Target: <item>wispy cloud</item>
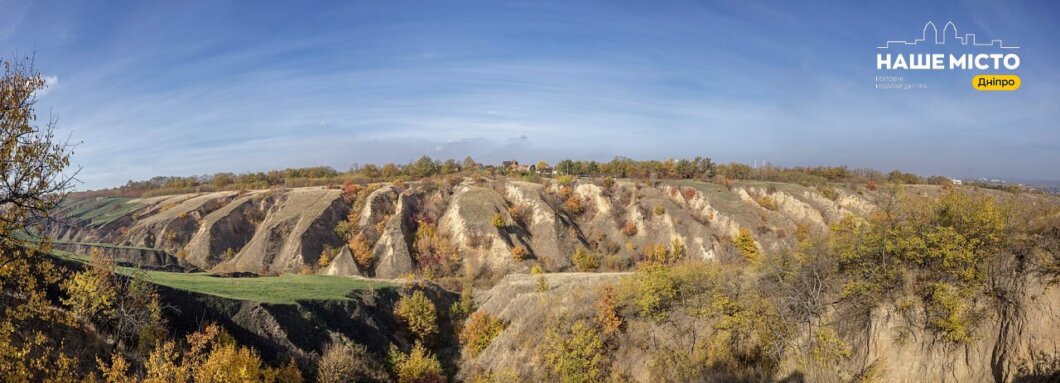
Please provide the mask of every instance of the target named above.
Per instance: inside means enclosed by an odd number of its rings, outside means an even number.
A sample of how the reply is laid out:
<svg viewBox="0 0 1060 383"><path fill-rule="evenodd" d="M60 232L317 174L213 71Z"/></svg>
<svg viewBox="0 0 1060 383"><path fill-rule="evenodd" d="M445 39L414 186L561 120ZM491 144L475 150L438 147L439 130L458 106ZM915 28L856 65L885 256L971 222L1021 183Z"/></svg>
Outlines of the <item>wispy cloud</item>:
<svg viewBox="0 0 1060 383"><path fill-rule="evenodd" d="M37 50L39 67L55 78L39 106L61 116L60 126L82 142L74 159L84 167L85 187L103 187L160 174L196 174L324 164L342 168L365 162L405 162L424 154L439 158L473 156L481 160L587 158L605 160L617 155L645 158L706 155L722 161L766 160L781 164L842 164L961 176L977 173L1060 179L1060 170L1042 164L1060 162L1057 99L1060 73L1051 65L1060 55L1049 39L1060 27L1047 20L1048 11L1015 7L1004 13L969 13L967 4L883 6L843 4L820 9L794 4L633 4L609 6L548 1L517 5L475 1L449 4L330 3L308 8L275 3L249 9L223 2L189 4L141 3L110 7L68 6L60 23L72 31L57 38L46 32L0 40L0 49ZM992 27L980 31L1025 45L1022 75L1028 85L1015 94L978 94L967 87L968 73L925 74L938 86L923 92L890 93L873 90L873 49L881 39L923 24L923 18L900 11L913 7ZM23 26L51 25L58 6L43 5L26 15Z"/></svg>

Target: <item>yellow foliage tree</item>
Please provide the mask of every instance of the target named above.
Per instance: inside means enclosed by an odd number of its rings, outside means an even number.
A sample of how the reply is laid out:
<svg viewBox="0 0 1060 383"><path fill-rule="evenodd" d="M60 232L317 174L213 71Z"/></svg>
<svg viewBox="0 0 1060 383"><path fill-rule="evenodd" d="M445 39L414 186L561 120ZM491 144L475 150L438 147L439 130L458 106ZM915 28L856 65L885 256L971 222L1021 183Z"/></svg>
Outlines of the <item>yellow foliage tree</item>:
<svg viewBox="0 0 1060 383"><path fill-rule="evenodd" d="M601 381L604 374L603 364L604 360L603 342L598 329L583 320L577 320L570 328L554 327L547 331L545 341L546 345L545 360L550 369L565 383L578 383L597 382Z"/></svg>
<svg viewBox="0 0 1060 383"><path fill-rule="evenodd" d="M440 363L420 342L416 342L413 348L409 354L405 354L401 352L395 347L391 347L389 355L390 361L398 378L398 383L441 383L445 381L445 375Z"/></svg>
<svg viewBox="0 0 1060 383"><path fill-rule="evenodd" d="M399 301L395 309L395 314L408 328L408 329L420 339L424 341L438 332L436 308L424 292L418 290L410 295L402 297Z"/></svg>
<svg viewBox="0 0 1060 383"><path fill-rule="evenodd" d="M761 257L756 243L750 231L745 228L741 228L737 236L733 240L733 242L741 256L751 262L758 262Z"/></svg>
<svg viewBox="0 0 1060 383"><path fill-rule="evenodd" d="M472 314L467 320L459 335L459 340L467 349L469 356L474 358L491 343L493 339L497 336L504 330L505 326L504 322L494 316L482 311L479 311Z"/></svg>

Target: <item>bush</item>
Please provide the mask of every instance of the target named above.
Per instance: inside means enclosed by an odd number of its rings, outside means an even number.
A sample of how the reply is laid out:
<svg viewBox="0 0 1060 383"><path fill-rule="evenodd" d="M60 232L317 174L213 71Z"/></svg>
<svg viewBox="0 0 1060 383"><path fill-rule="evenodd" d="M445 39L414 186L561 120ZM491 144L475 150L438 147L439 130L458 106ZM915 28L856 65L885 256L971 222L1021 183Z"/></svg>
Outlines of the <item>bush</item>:
<svg viewBox="0 0 1060 383"><path fill-rule="evenodd" d="M582 247L578 247L572 257L572 261L578 271L588 271L597 269L599 266L599 258L596 254L589 251Z"/></svg>
<svg viewBox="0 0 1060 383"><path fill-rule="evenodd" d="M421 343L417 342L409 354L401 353L395 346L391 346L389 353L389 359L399 383L440 383L445 382L445 375L440 363L435 356L430 353Z"/></svg>
<svg viewBox="0 0 1060 383"><path fill-rule="evenodd" d="M612 286L604 286L602 290L601 295L596 305L596 317L595 321L600 328L603 335L608 335L617 332L621 327L623 323L622 319L618 314Z"/></svg>
<svg viewBox="0 0 1060 383"><path fill-rule="evenodd" d="M549 329L546 334L546 343L545 360L550 369L559 376L561 382L568 383L597 382L602 380L604 372L604 351L603 342L597 329L590 324L582 320L578 320L570 328L554 327Z"/></svg>
<svg viewBox="0 0 1060 383"><path fill-rule="evenodd" d="M976 340L971 331L973 327L968 314L967 304L962 296L955 291L953 287L943 283L936 282L928 286L927 307L928 323L931 328L941 333L947 341L960 344L969 343Z"/></svg>
<svg viewBox="0 0 1060 383"><path fill-rule="evenodd" d="M509 215L518 223L524 226L530 223L529 220L529 209L524 206L520 205L514 205L516 206L509 207L508 210Z"/></svg>
<svg viewBox="0 0 1060 383"><path fill-rule="evenodd" d="M318 383L348 383L371 382L389 382L389 377L384 367L378 362L373 359L364 346L342 341L331 343L326 349L317 367Z"/></svg>
<svg viewBox="0 0 1060 383"><path fill-rule="evenodd" d="M625 235L631 237L636 235L638 231L636 224L629 220L627 220L624 224L622 230Z"/></svg>
<svg viewBox="0 0 1060 383"><path fill-rule="evenodd" d="M839 195L838 191L834 188L830 186L820 186L818 189L821 194L826 198L834 201L838 199Z"/></svg>
<svg viewBox="0 0 1060 383"><path fill-rule="evenodd" d="M473 296L473 288L472 283L469 281L463 284L460 296L460 300L451 304L450 311L455 318L462 318L474 311L475 307Z"/></svg>
<svg viewBox="0 0 1060 383"><path fill-rule="evenodd" d="M564 210L570 214L576 215L584 213L584 208L580 199L576 196L572 194L565 199L564 206Z"/></svg>
<svg viewBox="0 0 1060 383"><path fill-rule="evenodd" d="M660 205L656 205L653 209L653 213L658 216L662 216L665 212L665 211L664 207Z"/></svg>
<svg viewBox="0 0 1060 383"><path fill-rule="evenodd" d="M358 233L349 240L348 245L355 262L360 270L363 272L368 272L373 269L375 260L371 249L363 233Z"/></svg>
<svg viewBox="0 0 1060 383"><path fill-rule="evenodd" d="M544 273L544 271L540 265L536 264L531 267L530 271L531 275L536 275Z"/></svg>
<svg viewBox="0 0 1060 383"><path fill-rule="evenodd" d="M438 332L437 317L435 306L426 295L423 291L418 290L409 296L405 296L400 299L395 309L395 314L408 328L415 335L422 340L427 339Z"/></svg>
<svg viewBox="0 0 1060 383"><path fill-rule="evenodd" d="M330 265L331 261L338 255L338 249L333 248L329 246L326 246L319 257L317 263L317 267L324 268Z"/></svg>
<svg viewBox="0 0 1060 383"><path fill-rule="evenodd" d="M515 245L511 250L511 255L514 260L519 261L525 260L529 258L529 254L526 248L521 245Z"/></svg>
<svg viewBox="0 0 1060 383"><path fill-rule="evenodd" d="M756 198L755 199L759 206L768 210L772 211L776 211L778 208L776 203L774 199L768 196L763 195Z"/></svg>
<svg viewBox="0 0 1060 383"><path fill-rule="evenodd" d="M505 327L505 323L499 319L483 311L479 311L472 314L468 319L459 335L460 342L466 347L470 357L474 358L489 345L491 341L503 331Z"/></svg>
<svg viewBox="0 0 1060 383"><path fill-rule="evenodd" d="M499 211L492 216L491 223L496 229L501 230L505 229L507 225L503 216Z"/></svg>
<svg viewBox="0 0 1060 383"><path fill-rule="evenodd" d="M744 228L741 228L738 235L733 240L733 242L741 256L749 262L758 262L760 258L759 250L750 231Z"/></svg>
<svg viewBox="0 0 1060 383"><path fill-rule="evenodd" d="M535 291L540 293L541 292L545 292L549 290L549 286L546 280L543 275L539 275L537 279L537 283L535 287Z"/></svg>

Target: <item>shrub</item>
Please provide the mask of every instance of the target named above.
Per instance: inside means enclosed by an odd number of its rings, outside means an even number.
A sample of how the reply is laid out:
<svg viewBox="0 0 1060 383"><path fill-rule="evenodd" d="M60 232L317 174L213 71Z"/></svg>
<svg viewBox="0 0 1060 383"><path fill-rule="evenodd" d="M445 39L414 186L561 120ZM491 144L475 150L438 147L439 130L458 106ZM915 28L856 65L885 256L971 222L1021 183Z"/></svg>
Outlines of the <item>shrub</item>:
<svg viewBox="0 0 1060 383"><path fill-rule="evenodd" d="M505 327L505 323L499 319L483 311L479 311L472 314L468 319L459 335L459 340L467 349L469 356L474 358L489 345L491 341L503 331Z"/></svg>
<svg viewBox="0 0 1060 383"><path fill-rule="evenodd" d="M391 346L389 353L389 359L399 383L440 383L445 382L445 376L440 363L420 342L416 342L413 348L409 354L401 353L395 346Z"/></svg>
<svg viewBox="0 0 1060 383"><path fill-rule="evenodd" d="M317 264L318 267L323 268L329 266L331 262L338 253L338 250L328 246L326 246L318 259Z"/></svg>
<svg viewBox="0 0 1060 383"><path fill-rule="evenodd" d="M535 289L536 292L545 292L549 290L549 286L546 280L543 275L539 275L537 281L537 283Z"/></svg>
<svg viewBox="0 0 1060 383"><path fill-rule="evenodd" d="M820 193L826 198L834 201L838 199L839 195L838 191L834 188L830 186L820 186L819 189Z"/></svg>
<svg viewBox="0 0 1060 383"><path fill-rule="evenodd" d="M665 211L664 207L660 205L656 205L653 209L653 213L658 216L662 216L665 212Z"/></svg>
<svg viewBox="0 0 1060 383"><path fill-rule="evenodd" d="M650 262L661 264L668 264L671 257L670 250L665 246L661 244L653 244L645 247L644 252L645 259Z"/></svg>
<svg viewBox="0 0 1060 383"><path fill-rule="evenodd" d="M436 272L447 275L455 270L459 260L459 253L453 245L449 242L448 238L438 233L434 225L424 220L419 220L414 237L412 250L417 265L426 272Z"/></svg>
<svg viewBox="0 0 1060 383"><path fill-rule="evenodd" d="M578 319L569 329L557 328L550 328L546 334L546 343L545 360L550 369L559 376L561 382L568 383L596 382L602 380L603 374L604 353L603 342L597 329L590 324Z"/></svg>
<svg viewBox="0 0 1060 383"><path fill-rule="evenodd" d="M685 256L686 249L683 243L679 240L675 238L672 241L671 256L668 262L673 262L677 261L681 259Z"/></svg>
<svg viewBox="0 0 1060 383"><path fill-rule="evenodd" d="M758 196L755 200L761 207L771 211L776 211L778 207L774 199L765 195L761 195L763 196Z"/></svg>
<svg viewBox="0 0 1060 383"><path fill-rule="evenodd" d="M601 295L596 305L596 317L595 321L600 328L603 335L608 335L618 331L621 327L623 323L622 319L618 314L613 292L612 286L604 286L602 290Z"/></svg>
<svg viewBox="0 0 1060 383"><path fill-rule="evenodd" d="M492 216L491 223L496 229L501 230L505 229L507 225L503 216L499 211Z"/></svg>
<svg viewBox="0 0 1060 383"><path fill-rule="evenodd" d="M524 226L529 224L529 209L521 205L514 205L516 206L509 207L508 210L509 215L518 223Z"/></svg>
<svg viewBox="0 0 1060 383"><path fill-rule="evenodd" d="M749 262L756 262L759 260L760 256L758 248L750 231L745 228L741 228L738 235L733 240L733 242L741 256Z"/></svg>
<svg viewBox="0 0 1060 383"><path fill-rule="evenodd" d="M636 224L629 220L627 220L624 224L622 230L625 235L631 237L636 235L638 231Z"/></svg>
<svg viewBox="0 0 1060 383"><path fill-rule="evenodd" d="M331 343L326 349L317 366L318 383L348 383L371 382L389 382L389 377L384 368L379 362L375 361L364 346L342 341Z"/></svg>
<svg viewBox="0 0 1060 383"><path fill-rule="evenodd" d="M115 264L113 258L105 256L97 249L92 249L91 254L91 260L88 268L75 274L61 285L67 296L62 302L70 307L73 312L79 316L90 319L105 319L115 315L114 306L118 298L118 281L115 271Z"/></svg>
<svg viewBox="0 0 1060 383"><path fill-rule="evenodd" d="M363 233L358 233L349 240L348 245L355 261L355 262L362 271L368 271L373 269L375 260L372 252Z"/></svg>
<svg viewBox="0 0 1060 383"><path fill-rule="evenodd" d="M931 328L940 332L947 341L960 344L972 342L976 339L971 332L972 325L964 299L953 287L946 284L936 282L928 286L927 310L928 322Z"/></svg>
<svg viewBox="0 0 1060 383"><path fill-rule="evenodd" d="M457 318L462 318L474 311L473 287L471 282L469 281L464 283L461 292L459 301L453 303L450 308L450 312Z"/></svg>
<svg viewBox="0 0 1060 383"><path fill-rule="evenodd" d="M531 275L536 275L544 273L544 271L540 265L536 264L531 267L530 271Z"/></svg>
<svg viewBox="0 0 1060 383"><path fill-rule="evenodd" d="M831 328L823 327L817 331L814 337L811 351L811 355L814 361L828 366L832 366L850 357L851 353L851 349L844 341L839 338Z"/></svg>
<svg viewBox="0 0 1060 383"><path fill-rule="evenodd" d="M576 215L580 214L584 212L584 208L582 205L581 199L576 196L572 194L565 199L564 206L564 210L569 213Z"/></svg>
<svg viewBox="0 0 1060 383"><path fill-rule="evenodd" d="M232 259L235 257L236 253L233 248L227 248L225 252L225 259Z"/></svg>
<svg viewBox="0 0 1060 383"><path fill-rule="evenodd" d="M615 180L611 177L605 177L602 181L602 185L606 188L610 188L614 186L615 184Z"/></svg>
<svg viewBox="0 0 1060 383"><path fill-rule="evenodd" d="M604 270L613 271L619 271L624 270L629 268L631 264L631 260L627 257L620 256L616 254L611 254L603 257L601 262L601 266Z"/></svg>
<svg viewBox="0 0 1060 383"><path fill-rule="evenodd" d="M529 258L529 254L526 248L521 245L515 245L511 250L511 255L514 260L519 261L525 260Z"/></svg>
<svg viewBox="0 0 1060 383"><path fill-rule="evenodd" d="M876 191L878 188L878 184L873 180L869 180L866 186L870 191Z"/></svg>
<svg viewBox="0 0 1060 383"><path fill-rule="evenodd" d="M687 188L682 189L682 194L686 201L690 201L695 198L698 193L695 189L690 187L685 187Z"/></svg>
<svg viewBox="0 0 1060 383"><path fill-rule="evenodd" d="M395 314L408 328L415 335L422 340L427 339L438 332L436 308L423 291L419 290L410 295L402 297L399 301L395 309Z"/></svg>
<svg viewBox="0 0 1060 383"><path fill-rule="evenodd" d="M599 257L594 253L589 251L582 247L578 247L572 257L572 261L578 271L588 271L597 269L599 266Z"/></svg>

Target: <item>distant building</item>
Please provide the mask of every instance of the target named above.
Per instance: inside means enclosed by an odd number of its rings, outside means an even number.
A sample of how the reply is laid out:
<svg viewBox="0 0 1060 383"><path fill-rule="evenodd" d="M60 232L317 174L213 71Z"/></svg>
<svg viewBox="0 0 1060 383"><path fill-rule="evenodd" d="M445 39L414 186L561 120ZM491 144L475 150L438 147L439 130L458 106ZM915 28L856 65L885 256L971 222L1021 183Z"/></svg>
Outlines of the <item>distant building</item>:
<svg viewBox="0 0 1060 383"><path fill-rule="evenodd" d="M962 180L958 179L950 179L951 183L954 185L962 185Z"/></svg>

